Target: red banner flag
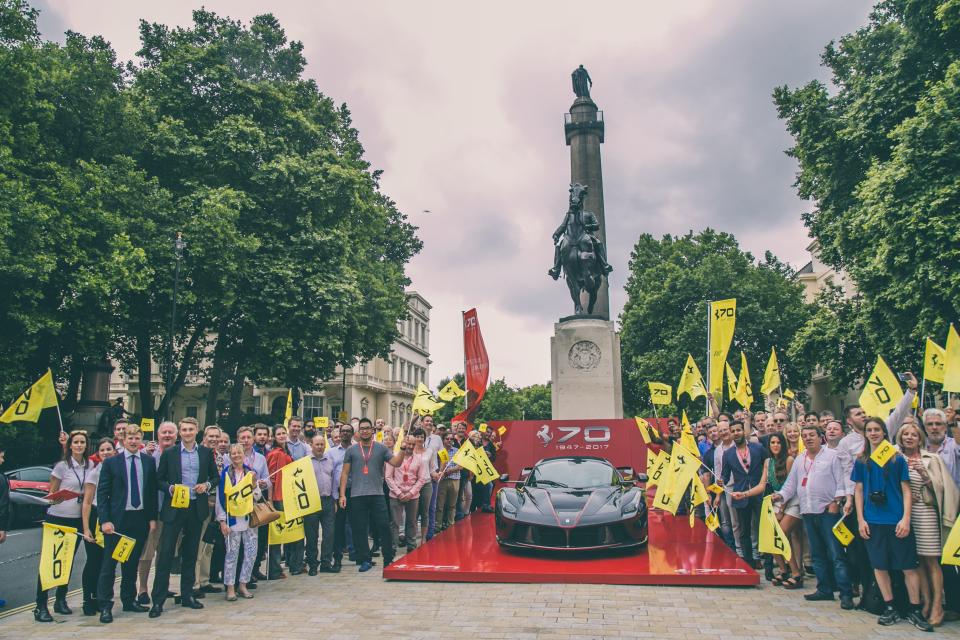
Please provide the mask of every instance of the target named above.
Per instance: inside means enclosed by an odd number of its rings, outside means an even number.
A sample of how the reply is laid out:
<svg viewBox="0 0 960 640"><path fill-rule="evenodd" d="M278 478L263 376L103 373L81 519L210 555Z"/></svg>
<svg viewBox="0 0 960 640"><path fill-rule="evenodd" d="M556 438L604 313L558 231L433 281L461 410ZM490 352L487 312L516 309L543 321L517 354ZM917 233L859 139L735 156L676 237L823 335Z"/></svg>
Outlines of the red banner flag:
<svg viewBox="0 0 960 640"><path fill-rule="evenodd" d="M489 376L489 362L478 321L476 309L471 309L463 314L463 328L465 361L466 409L453 418L452 422L465 421L470 422L484 396Z"/></svg>

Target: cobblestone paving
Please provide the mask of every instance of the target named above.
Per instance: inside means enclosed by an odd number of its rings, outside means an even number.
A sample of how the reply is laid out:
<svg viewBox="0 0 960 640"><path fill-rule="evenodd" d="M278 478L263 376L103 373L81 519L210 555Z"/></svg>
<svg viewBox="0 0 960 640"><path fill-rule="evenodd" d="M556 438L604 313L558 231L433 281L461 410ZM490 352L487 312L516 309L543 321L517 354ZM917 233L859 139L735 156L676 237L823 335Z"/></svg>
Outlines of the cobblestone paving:
<svg viewBox="0 0 960 640"><path fill-rule="evenodd" d="M379 568L361 575L350 562L339 575L300 576L262 584L251 601L225 602L221 593L206 596L204 611L185 610L170 603L161 618L149 621L146 614L122 613L116 605L114 624L100 625L96 617L81 616L79 596L71 598L74 616L54 615L56 623L35 624L29 611L0 619L0 638L41 640L79 638L166 640L190 638L203 640L256 638L295 639L412 638L543 639L616 638L691 639L702 633L707 638L806 638L894 638L937 637L919 632L903 621L892 627L880 627L869 613L840 611L838 603L808 603L802 600L802 590L790 592L762 583L759 588L709 588L531 584L473 584L382 581ZM960 638L960 621L937 628L936 635Z"/></svg>

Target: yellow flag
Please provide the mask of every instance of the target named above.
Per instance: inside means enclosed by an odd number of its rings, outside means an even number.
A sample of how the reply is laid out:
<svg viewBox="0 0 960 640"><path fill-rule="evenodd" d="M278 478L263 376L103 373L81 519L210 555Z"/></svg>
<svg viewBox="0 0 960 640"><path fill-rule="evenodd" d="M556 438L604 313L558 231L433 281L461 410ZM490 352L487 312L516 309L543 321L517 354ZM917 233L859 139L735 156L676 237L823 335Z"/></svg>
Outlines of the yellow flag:
<svg viewBox="0 0 960 640"><path fill-rule="evenodd" d="M923 375L924 379L933 382L943 383L946 357L946 350L927 337L926 343Z"/></svg>
<svg viewBox="0 0 960 640"><path fill-rule="evenodd" d="M405 438L405 431L402 426L401 426L394 445L393 450L394 454L399 453L402 445Z"/></svg>
<svg viewBox="0 0 960 640"><path fill-rule="evenodd" d="M883 467L896 452L895 447L888 441L885 438L873 451L870 457L878 466Z"/></svg>
<svg viewBox="0 0 960 640"><path fill-rule="evenodd" d="M749 375L747 360L744 352L741 350L741 367L737 387L737 394L735 399L745 408L749 408L753 404L752 385Z"/></svg>
<svg viewBox="0 0 960 640"><path fill-rule="evenodd" d="M693 454L685 449L680 443L675 442L667 473L658 485L656 494L652 506L668 511L674 516L688 487L699 466L699 462Z"/></svg>
<svg viewBox="0 0 960 640"><path fill-rule="evenodd" d="M452 462L474 473L478 481L482 484L486 484L499 477L485 452L482 448L476 448L468 439L459 449L453 458Z"/></svg>
<svg viewBox="0 0 960 640"><path fill-rule="evenodd" d="M449 455L446 449L441 448L438 452L438 457L441 468L446 466L449 461Z"/></svg>
<svg viewBox="0 0 960 640"><path fill-rule="evenodd" d="M723 389L723 374L724 366L734 333L736 321L736 298L709 302L709 338L710 360L708 372L709 378L709 388L715 397L721 397Z"/></svg>
<svg viewBox="0 0 960 640"><path fill-rule="evenodd" d="M437 395L439 399L450 402L456 398L464 397L467 394L460 388L455 380L451 379L443 388L439 390Z"/></svg>
<svg viewBox="0 0 960 640"><path fill-rule="evenodd" d="M316 476L313 468L311 456L306 456L284 466L281 470L281 476L283 500L283 512L291 521L321 510L320 495Z"/></svg>
<svg viewBox="0 0 960 640"><path fill-rule="evenodd" d="M381 442L382 444L383 438L383 431L379 431L375 434L374 438L376 442Z"/></svg>
<svg viewBox="0 0 960 640"><path fill-rule="evenodd" d="M670 405L672 399L672 389L670 385L658 382L648 382L648 386L651 398L651 403L656 406Z"/></svg>
<svg viewBox="0 0 960 640"><path fill-rule="evenodd" d="M505 426L501 426L497 429L498 435L502 436L507 432L507 428Z"/></svg>
<svg viewBox="0 0 960 640"><path fill-rule="evenodd" d="M648 430L650 427L646 420L639 417L635 417L635 421L644 441L644 443L648 445L651 444L651 438Z"/></svg>
<svg viewBox="0 0 960 640"><path fill-rule="evenodd" d="M647 488L658 486L666 473L670 461L670 457L665 450L661 450L657 455L654 461L654 465L647 468L653 471L648 473L648 477Z"/></svg>
<svg viewBox="0 0 960 640"><path fill-rule="evenodd" d="M151 418L141 418L140 422L140 426L141 432L146 433L150 433L154 432L155 428L155 420Z"/></svg>
<svg viewBox="0 0 960 640"><path fill-rule="evenodd" d="M775 348L771 347L771 352L765 372L761 390L761 394L768 395L779 388L781 384L779 367L776 355Z"/></svg>
<svg viewBox="0 0 960 640"><path fill-rule="evenodd" d="M705 523L710 531L715 531L719 528L720 524L719 520L715 512L711 512L705 519Z"/></svg>
<svg viewBox="0 0 960 640"><path fill-rule="evenodd" d="M960 518L958 518L954 524L945 542L941 559L941 564L946 565L955 565L960 566Z"/></svg>
<svg viewBox="0 0 960 640"><path fill-rule="evenodd" d="M943 390L949 392L955 392L960 391L960 337L951 322L945 348L945 362L944 369Z"/></svg>
<svg viewBox="0 0 960 640"><path fill-rule="evenodd" d="M896 377L882 357L878 357L877 363L872 373L866 382L859 399L859 403L867 416L880 418L885 420L903 397L903 392Z"/></svg>
<svg viewBox="0 0 960 640"><path fill-rule="evenodd" d="M652 471L656 465L657 454L653 453L652 449L648 447L646 450L646 471L649 479L649 475Z"/></svg>
<svg viewBox="0 0 960 640"><path fill-rule="evenodd" d="M445 402L439 402L434 399L426 385L421 382L418 385L415 397L412 406L412 411L420 415L431 415L446 404Z"/></svg>
<svg viewBox="0 0 960 640"><path fill-rule="evenodd" d="M100 527L99 519L97 519L95 523L95 529L94 533L95 543L102 548L106 547L105 546L105 541L104 536Z"/></svg>
<svg viewBox="0 0 960 640"><path fill-rule="evenodd" d="M706 395L703 379L699 369L694 360L692 355L688 354L688 359L677 387L677 399L684 393L688 393L691 400Z"/></svg>
<svg viewBox="0 0 960 640"><path fill-rule="evenodd" d="M478 428L478 430L482 433L486 432L489 426L485 423L481 423Z"/></svg>
<svg viewBox="0 0 960 640"><path fill-rule="evenodd" d="M43 528L41 557L39 567L39 575L42 589L46 590L69 583L77 540L77 528L48 523L44 523Z"/></svg>
<svg viewBox="0 0 960 640"><path fill-rule="evenodd" d="M0 423L9 423L21 421L38 423L42 409L59 406L50 369L18 398L10 404L0 417Z"/></svg>
<svg viewBox="0 0 960 640"><path fill-rule="evenodd" d="M268 539L268 545L288 544L302 540L305 536L305 532L302 518L294 518L288 521L285 518L285 514L281 512L281 517L269 524Z"/></svg>
<svg viewBox="0 0 960 640"><path fill-rule="evenodd" d="M129 558L137 542L132 538L121 534L117 534L119 539L111 557L115 560L121 563L125 563Z"/></svg>
<svg viewBox="0 0 960 640"><path fill-rule="evenodd" d="M789 400L793 400L795 397L795 393L790 389L788 388L783 391L783 397Z"/></svg>
<svg viewBox="0 0 960 640"><path fill-rule="evenodd" d="M727 379L728 399L732 399L736 398L737 392L737 376L729 363L725 362L724 365Z"/></svg>
<svg viewBox="0 0 960 640"><path fill-rule="evenodd" d="M249 515L253 510L253 505L254 487L253 472L248 472L236 485L232 485L231 474L227 473L225 479L224 494L228 515L235 517L243 517Z"/></svg>
<svg viewBox="0 0 960 640"><path fill-rule="evenodd" d="M772 496L768 495L763 500L761 508L759 527L758 550L762 553L768 553L776 555L782 555L787 562L792 556L790 544L775 516L772 504Z"/></svg>
<svg viewBox="0 0 960 640"><path fill-rule="evenodd" d="M188 486L181 484L173 485L173 492L171 498L171 507L173 508L184 509L189 507L190 498L189 496L190 492Z"/></svg>
<svg viewBox="0 0 960 640"><path fill-rule="evenodd" d="M843 517L841 517L839 521L832 527L833 534L843 546L848 546L854 537L853 534L843 522Z"/></svg>
<svg viewBox="0 0 960 640"><path fill-rule="evenodd" d="M695 473L692 482L693 492L692 496L693 500L693 506L698 506L706 502L710 498L699 475Z"/></svg>
<svg viewBox="0 0 960 640"><path fill-rule="evenodd" d="M707 490L717 495L724 493L723 487L715 483L713 483L707 487Z"/></svg>
<svg viewBox="0 0 960 640"><path fill-rule="evenodd" d="M319 416L314 418L313 422L316 429L327 429L329 426L329 418L326 416Z"/></svg>
<svg viewBox="0 0 960 640"><path fill-rule="evenodd" d="M284 427L288 427L289 421L292 416L293 410L293 406L292 389L288 389L288 393L285 410L284 417Z"/></svg>
<svg viewBox="0 0 960 640"><path fill-rule="evenodd" d="M685 449L699 458L699 449L695 438L692 433L691 426L684 409L682 413L682 428L680 442Z"/></svg>

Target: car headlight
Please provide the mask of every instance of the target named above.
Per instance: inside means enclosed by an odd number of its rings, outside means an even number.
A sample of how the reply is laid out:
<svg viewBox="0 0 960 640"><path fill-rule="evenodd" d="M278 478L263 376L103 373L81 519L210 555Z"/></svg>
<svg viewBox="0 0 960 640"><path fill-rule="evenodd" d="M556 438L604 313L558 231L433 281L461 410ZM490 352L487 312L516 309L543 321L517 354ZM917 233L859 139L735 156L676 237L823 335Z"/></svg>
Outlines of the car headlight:
<svg viewBox="0 0 960 640"><path fill-rule="evenodd" d="M517 508L506 500L501 500L501 510L504 514L509 515L516 515L518 512Z"/></svg>
<svg viewBox="0 0 960 640"><path fill-rule="evenodd" d="M639 504L639 500L635 499L630 502L622 506L622 514L629 514L637 512Z"/></svg>

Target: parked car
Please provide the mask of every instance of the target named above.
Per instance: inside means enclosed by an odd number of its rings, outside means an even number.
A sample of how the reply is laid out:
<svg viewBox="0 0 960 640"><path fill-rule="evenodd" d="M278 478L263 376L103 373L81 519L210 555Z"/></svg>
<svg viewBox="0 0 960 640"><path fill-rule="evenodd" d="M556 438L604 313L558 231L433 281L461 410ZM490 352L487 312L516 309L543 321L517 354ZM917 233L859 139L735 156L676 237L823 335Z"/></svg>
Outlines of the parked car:
<svg viewBox="0 0 960 640"><path fill-rule="evenodd" d="M44 519L50 502L42 498L49 493L52 468L45 466L32 466L5 472L10 484L11 519L14 524L24 525L34 523Z"/></svg>

